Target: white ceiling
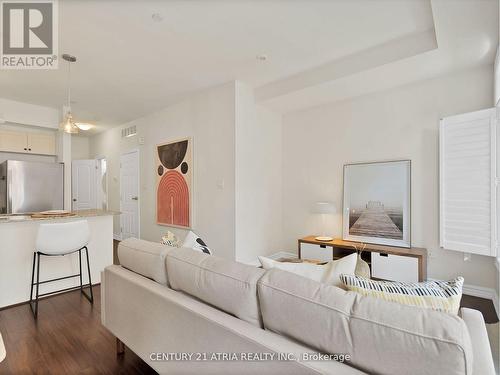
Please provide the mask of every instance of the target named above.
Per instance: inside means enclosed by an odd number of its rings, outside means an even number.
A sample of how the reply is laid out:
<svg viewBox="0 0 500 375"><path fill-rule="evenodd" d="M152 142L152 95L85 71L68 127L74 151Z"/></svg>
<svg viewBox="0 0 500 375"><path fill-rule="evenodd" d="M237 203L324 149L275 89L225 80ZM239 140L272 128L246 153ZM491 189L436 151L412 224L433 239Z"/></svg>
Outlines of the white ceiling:
<svg viewBox="0 0 500 375"><path fill-rule="evenodd" d="M280 111L288 111L377 90L471 66L491 63L498 40L498 0L454 0L334 0L232 1L226 0L160 1L99 1L65 0L59 2L60 32L60 53L70 53L78 56L78 62L72 67L73 77L72 93L73 111L79 120L95 122L102 128L123 123L160 109L194 91L235 79L240 79L254 86L259 100ZM62 63L57 71L0 71L0 97L53 107L61 108L66 96L66 66ZM260 53L269 56L265 63L255 59ZM162 22L154 22L152 16L155 12L161 16Z"/></svg>
<svg viewBox="0 0 500 375"><path fill-rule="evenodd" d="M298 74L257 88L257 97L268 106L282 113L358 96L470 68L493 63L498 42L499 32L498 18L499 14L498 1L432 0L431 4L434 21L434 29L424 32L407 35L365 51L347 56Z"/></svg>

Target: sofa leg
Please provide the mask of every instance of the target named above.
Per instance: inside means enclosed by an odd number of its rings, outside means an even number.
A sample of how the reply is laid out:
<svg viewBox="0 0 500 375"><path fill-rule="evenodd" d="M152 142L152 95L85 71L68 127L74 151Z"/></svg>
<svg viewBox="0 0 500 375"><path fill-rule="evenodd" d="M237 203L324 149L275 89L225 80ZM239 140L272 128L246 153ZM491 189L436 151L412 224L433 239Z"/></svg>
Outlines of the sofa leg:
<svg viewBox="0 0 500 375"><path fill-rule="evenodd" d="M123 342L120 339L116 338L116 354L119 355L123 355L125 351L125 346Z"/></svg>

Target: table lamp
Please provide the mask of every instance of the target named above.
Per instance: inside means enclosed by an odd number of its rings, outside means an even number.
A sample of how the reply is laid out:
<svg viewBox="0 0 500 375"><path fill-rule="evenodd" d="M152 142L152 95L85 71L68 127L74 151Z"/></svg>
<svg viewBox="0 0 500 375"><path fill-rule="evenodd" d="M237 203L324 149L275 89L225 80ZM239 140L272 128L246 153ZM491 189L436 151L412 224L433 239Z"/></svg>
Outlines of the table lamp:
<svg viewBox="0 0 500 375"><path fill-rule="evenodd" d="M325 230L326 224L326 216L330 214L330 215L336 213L336 207L334 203L330 202L320 201L322 202L316 202L314 206L314 213L321 215L322 229L322 235L315 238L316 240L321 241L330 241L334 239L330 236L326 236Z"/></svg>

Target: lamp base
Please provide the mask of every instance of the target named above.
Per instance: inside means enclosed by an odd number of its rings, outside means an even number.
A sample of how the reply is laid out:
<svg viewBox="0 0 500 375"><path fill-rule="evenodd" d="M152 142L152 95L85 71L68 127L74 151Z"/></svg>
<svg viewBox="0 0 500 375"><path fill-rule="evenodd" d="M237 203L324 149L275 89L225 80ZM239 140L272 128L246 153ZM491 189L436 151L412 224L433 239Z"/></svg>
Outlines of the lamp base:
<svg viewBox="0 0 500 375"><path fill-rule="evenodd" d="M314 240L325 242L332 241L333 239L332 237L326 236L319 236L314 238L316 239Z"/></svg>

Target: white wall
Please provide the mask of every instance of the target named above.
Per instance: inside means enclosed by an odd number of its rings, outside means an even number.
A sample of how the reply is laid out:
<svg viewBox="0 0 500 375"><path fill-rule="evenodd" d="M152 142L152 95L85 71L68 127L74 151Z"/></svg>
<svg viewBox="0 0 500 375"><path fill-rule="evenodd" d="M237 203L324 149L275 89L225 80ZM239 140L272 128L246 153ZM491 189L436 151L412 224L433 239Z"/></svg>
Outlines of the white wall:
<svg viewBox="0 0 500 375"><path fill-rule="evenodd" d="M285 244L288 250L296 250L297 238L319 232L318 224L310 211L311 203L320 200L333 200L337 205L339 211L330 224L332 235L341 236L342 184L342 171L344 163L396 159L412 159L412 246L427 247L431 252L428 268L428 277L446 279L463 274L466 284L495 288L496 280L495 266L492 257L472 256L471 262L464 262L462 253L439 249L438 202L438 124L441 117L492 107L493 92L493 66L486 66L481 68L463 72L391 90L285 115L283 121L283 221Z"/></svg>
<svg viewBox="0 0 500 375"><path fill-rule="evenodd" d="M257 256L271 254L282 249L282 209L281 205L282 185L282 149L281 145L282 137L282 127L281 116L255 104L252 88L237 80L235 97L236 109L236 220L236 260L249 263L258 262Z"/></svg>
<svg viewBox="0 0 500 375"><path fill-rule="evenodd" d="M231 82L193 95L186 100L158 112L104 132L91 138L90 143L90 156L106 156L108 164L109 209L119 211L119 162L120 154L134 148L140 149L140 179L141 238L157 242L168 229L175 232L183 239L184 231L156 224L156 175L155 146L163 142L189 136L193 138L194 152L193 228L216 251L217 255L234 259L235 194L234 190L235 178L234 117L235 119L234 100L235 84ZM121 139L121 128L137 125L137 136ZM115 233L119 231L119 220L115 217ZM138 139L144 137L144 145L138 145ZM219 181L224 181L224 188L217 187Z"/></svg>
<svg viewBox="0 0 500 375"><path fill-rule="evenodd" d="M76 160L89 159L90 157L90 150L89 137L83 136L79 136L71 135L71 156L72 160Z"/></svg>
<svg viewBox="0 0 500 375"><path fill-rule="evenodd" d="M14 123L50 128L57 128L60 120L61 114L60 110L53 108L26 103L0 98L0 119L3 120Z"/></svg>

